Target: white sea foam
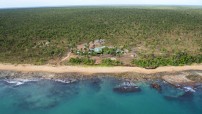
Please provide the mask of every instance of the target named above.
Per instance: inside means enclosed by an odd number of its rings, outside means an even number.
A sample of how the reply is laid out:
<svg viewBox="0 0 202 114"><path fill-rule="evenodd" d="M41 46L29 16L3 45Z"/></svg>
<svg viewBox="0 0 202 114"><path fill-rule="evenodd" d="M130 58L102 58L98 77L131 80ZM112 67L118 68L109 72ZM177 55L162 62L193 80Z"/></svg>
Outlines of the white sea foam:
<svg viewBox="0 0 202 114"><path fill-rule="evenodd" d="M64 83L71 83L71 82L67 80L56 79L53 81Z"/></svg>
<svg viewBox="0 0 202 114"><path fill-rule="evenodd" d="M13 85L18 86L24 84L28 82L39 81L35 79L5 79L7 80L3 80L10 84L15 84Z"/></svg>
<svg viewBox="0 0 202 114"><path fill-rule="evenodd" d="M118 86L135 86L137 85L132 82L124 82L120 85Z"/></svg>
<svg viewBox="0 0 202 114"><path fill-rule="evenodd" d="M184 90L187 92L197 92L191 87L184 87Z"/></svg>

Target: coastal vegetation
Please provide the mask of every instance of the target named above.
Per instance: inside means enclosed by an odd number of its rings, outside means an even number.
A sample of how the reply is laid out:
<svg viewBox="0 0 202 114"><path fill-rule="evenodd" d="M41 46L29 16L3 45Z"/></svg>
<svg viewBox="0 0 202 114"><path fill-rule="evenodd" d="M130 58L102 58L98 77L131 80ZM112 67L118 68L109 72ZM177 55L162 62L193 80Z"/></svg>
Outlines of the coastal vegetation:
<svg viewBox="0 0 202 114"><path fill-rule="evenodd" d="M74 49L79 45L83 43L87 43L99 39L104 39L106 48L104 48L101 54L93 53L81 53L85 55L70 59L70 63L87 64L91 65L95 63L94 59L90 58L92 56L108 55L117 57L124 56L124 53L116 53L117 49L123 49L128 50L129 53L133 51L135 56L131 60L132 65L140 66L144 67L151 66L180 65L196 63L201 63L202 47L202 9L198 7L160 7L154 7L150 8L146 7L137 7L77 7L55 8L41 8L19 9L0 9L0 62L5 63L12 63L45 64L52 63L57 64L66 54ZM124 63L122 60L128 57L122 57L120 60L114 61L105 58L100 64L107 64L120 65L120 63ZM185 52L186 54L178 58L176 52ZM107 48L111 46L112 48Z"/></svg>
<svg viewBox="0 0 202 114"><path fill-rule="evenodd" d="M187 65L185 64L189 65L193 63L202 63L202 55L193 56L188 54L184 52L179 52L172 56L160 56L156 57L153 55L146 56L145 58L141 59L134 59L132 63L138 66L151 68L155 68L161 66L167 66L169 65L174 66Z"/></svg>
<svg viewBox="0 0 202 114"><path fill-rule="evenodd" d="M123 63L117 60L105 59L104 59L101 61L101 65L108 66L118 66L123 65Z"/></svg>
<svg viewBox="0 0 202 114"><path fill-rule="evenodd" d="M82 58L76 57L78 58L70 58L70 59L68 63L75 65L79 65L77 64L84 65L94 65L95 64L95 60L85 57L80 57Z"/></svg>
<svg viewBox="0 0 202 114"><path fill-rule="evenodd" d="M93 59L91 59L87 57L77 57L75 58L70 58L70 59L66 64L66 65L70 64L71 65L96 65L95 62L95 60ZM100 65L105 66L118 66L123 65L123 63L117 60L105 59L102 60Z"/></svg>

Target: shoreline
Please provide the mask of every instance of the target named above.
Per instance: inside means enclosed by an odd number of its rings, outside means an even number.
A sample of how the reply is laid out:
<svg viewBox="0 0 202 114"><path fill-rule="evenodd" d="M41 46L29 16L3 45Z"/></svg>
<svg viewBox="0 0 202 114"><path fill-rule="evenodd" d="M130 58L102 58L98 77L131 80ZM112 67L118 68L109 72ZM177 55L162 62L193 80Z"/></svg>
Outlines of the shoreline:
<svg viewBox="0 0 202 114"><path fill-rule="evenodd" d="M72 73L91 74L97 74L104 73L109 74L132 73L136 73L151 74L165 72L176 72L190 70L202 70L202 64L186 66L167 66L159 67L155 69L147 69L139 67L135 67L119 66L108 67L92 66L58 66L44 65L40 65L22 64L17 65L9 64L0 64L0 70L5 70L23 72L39 72L58 73Z"/></svg>
<svg viewBox="0 0 202 114"><path fill-rule="evenodd" d="M202 83L202 64L187 66L171 66L159 67L155 69L146 69L138 67L133 67L121 66L111 67L89 66L62 66L40 65L21 64L17 65L9 64L0 64L0 78L3 79L20 79L18 78L25 79L40 78L44 79L59 80L71 82L72 79L80 80L88 78L93 78L99 76L112 76L126 80L134 81L155 80L159 80L157 79L163 80L177 87L179 84L184 85L188 85L192 86L196 84L198 82ZM193 78L187 78L187 76L191 76Z"/></svg>

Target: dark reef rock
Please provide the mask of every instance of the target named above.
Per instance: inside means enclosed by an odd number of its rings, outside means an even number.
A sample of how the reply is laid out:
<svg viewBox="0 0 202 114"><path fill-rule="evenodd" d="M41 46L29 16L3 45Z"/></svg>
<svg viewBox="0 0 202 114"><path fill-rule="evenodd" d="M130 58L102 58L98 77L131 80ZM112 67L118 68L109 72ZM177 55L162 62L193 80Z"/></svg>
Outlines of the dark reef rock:
<svg viewBox="0 0 202 114"><path fill-rule="evenodd" d="M25 110L29 110L44 109L51 109L57 106L58 106L59 102L58 104L58 101L52 101L44 105L38 105L40 104L36 101L29 102L27 101L22 101L19 103L13 104L16 105L19 107L24 109Z"/></svg>
<svg viewBox="0 0 202 114"><path fill-rule="evenodd" d="M196 92L193 88L189 86L187 86L179 88L183 91L184 91L184 93L180 95L176 96L166 96L164 97L168 100L172 100L185 101L191 101L193 99L194 95L195 91Z"/></svg>
<svg viewBox="0 0 202 114"><path fill-rule="evenodd" d="M98 84L102 83L101 79L97 78L93 78L92 80L91 78L91 84L94 85L100 85Z"/></svg>
<svg viewBox="0 0 202 114"><path fill-rule="evenodd" d="M133 83L131 82L124 82L123 84L119 85L118 86L113 88L114 93L115 92L122 93L130 93L139 92L142 90L140 88Z"/></svg>
<svg viewBox="0 0 202 114"><path fill-rule="evenodd" d="M194 95L193 96L193 92L187 91L189 92L185 92L184 94L177 96L165 96L163 97L167 100L174 101L172 100L183 101L191 101L192 100Z"/></svg>
<svg viewBox="0 0 202 114"><path fill-rule="evenodd" d="M150 83L150 87L155 89L159 91L163 90L162 89L160 85L156 83L152 83L151 85Z"/></svg>
<svg viewBox="0 0 202 114"><path fill-rule="evenodd" d="M193 96L193 92L187 91L189 92L185 92L183 95L179 96L179 98L183 99L186 98L184 99L188 98L192 98Z"/></svg>
<svg viewBox="0 0 202 114"><path fill-rule="evenodd" d="M92 78L88 80L88 85L91 89L92 87L92 90L96 91L94 92L99 92L101 89L102 80L100 78L94 77L96 78Z"/></svg>

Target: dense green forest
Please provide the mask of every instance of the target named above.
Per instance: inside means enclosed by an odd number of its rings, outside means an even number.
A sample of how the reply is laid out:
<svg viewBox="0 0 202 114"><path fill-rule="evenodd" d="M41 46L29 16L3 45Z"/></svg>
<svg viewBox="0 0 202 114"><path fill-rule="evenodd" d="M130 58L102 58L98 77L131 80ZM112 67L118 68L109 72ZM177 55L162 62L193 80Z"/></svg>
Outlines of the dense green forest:
<svg viewBox="0 0 202 114"><path fill-rule="evenodd" d="M0 9L0 62L15 63L47 64L51 60L57 60L64 56L71 48L76 46L76 45L98 39L106 39L106 45L121 46L130 50L134 49L138 55L137 59L141 60L146 58L144 56L153 54L156 57L160 56L172 57L177 52L185 52L190 55L195 56L201 56L202 52L202 9L190 7L191 8L175 7L160 8L134 7L69 7L65 8L43 8L21 9Z"/></svg>

